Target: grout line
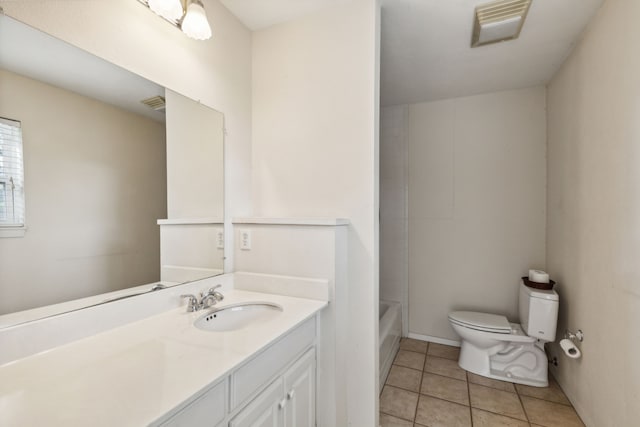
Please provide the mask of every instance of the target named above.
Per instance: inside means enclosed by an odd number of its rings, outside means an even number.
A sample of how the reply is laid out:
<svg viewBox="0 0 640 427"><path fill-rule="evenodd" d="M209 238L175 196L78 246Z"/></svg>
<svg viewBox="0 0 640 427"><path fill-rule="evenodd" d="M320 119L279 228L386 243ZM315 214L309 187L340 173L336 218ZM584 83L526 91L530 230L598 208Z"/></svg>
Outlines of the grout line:
<svg viewBox="0 0 640 427"><path fill-rule="evenodd" d="M422 384L424 376L424 370L426 362L426 356L428 352L429 343L427 343L427 348L425 354L425 361L422 366L422 369L420 377L420 382L418 390L418 399L412 422L415 424L416 419L421 396Z"/></svg>
<svg viewBox="0 0 640 427"><path fill-rule="evenodd" d="M411 367L406 366L397 364L396 363L392 363L392 367L394 366L404 368L413 370L419 372L423 372L423 370L418 369Z"/></svg>
<svg viewBox="0 0 640 427"><path fill-rule="evenodd" d="M518 389L514 384L514 388L516 389L516 394L521 405L523 412L525 415L525 417L529 423L531 422L528 415L519 392L518 393Z"/></svg>
<svg viewBox="0 0 640 427"><path fill-rule="evenodd" d="M466 377L465 375L465 379L462 379L455 377L434 372L426 370L426 360L425 363L425 368L424 372L427 373L444 377L452 379L455 379L459 381L468 382ZM466 371L464 371L465 373L466 376Z"/></svg>
<svg viewBox="0 0 640 427"><path fill-rule="evenodd" d="M566 406L571 406L574 410L577 414L578 413L576 409L573 404L556 378L550 370L547 376L551 378L562 394L569 403L568 405L563 403L557 402L553 402L562 404ZM545 399L540 399L543 400L547 400ZM551 381L548 382L551 383ZM530 397L532 396L527 396ZM578 415L580 418L579 414Z"/></svg>
<svg viewBox="0 0 640 427"><path fill-rule="evenodd" d="M432 398L450 403L457 404L457 405L469 407L471 411L471 409L477 409L481 411L508 418L510 419L528 423L529 421L528 420L524 420L500 413L496 412L486 409L478 407L464 405L460 403L434 396L424 394L420 394L431 398Z"/></svg>
<svg viewBox="0 0 640 427"><path fill-rule="evenodd" d="M456 404L462 406L466 406L469 408L471 420L471 424L473 427L473 414L472 409L476 409L496 415L519 421L524 421L529 423L528 417L524 408L524 406L521 401L521 404L527 420L524 420L500 413L488 410L484 408L478 407L471 405L470 388L470 384L474 384L466 381L469 401L469 405L465 405L459 402L457 402L440 397L420 392L418 396L425 396L443 401L450 403ZM503 390L496 389L478 384L475 384L479 386L499 391L505 391ZM432 375L437 375L445 378L454 379L454 378L444 376L436 374ZM465 373L468 379L468 373L466 370ZM424 371L430 375L432 373ZM518 394L516 393L510 393L513 394ZM417 416L417 410L416 413Z"/></svg>
<svg viewBox="0 0 640 427"><path fill-rule="evenodd" d="M530 424L531 423L527 420L523 420L518 418L514 418L513 416L506 415L501 413L490 411L486 409L474 407L470 407L473 409L476 409L480 411L486 412L491 414L517 421L524 422L528 424Z"/></svg>
<svg viewBox="0 0 640 427"><path fill-rule="evenodd" d="M425 356L426 356L426 353L417 352L412 350L410 350L399 348L399 351L403 351L413 353L419 354Z"/></svg>
<svg viewBox="0 0 640 427"><path fill-rule="evenodd" d="M431 354L426 354L427 357L432 357L440 359L448 360L453 361L458 361L458 359L453 359L445 357L435 355Z"/></svg>
<svg viewBox="0 0 640 427"><path fill-rule="evenodd" d="M517 394L517 391L514 391L506 390L490 386L483 384L476 383L470 382L470 384L474 384L473 385L498 391L513 394ZM514 383L510 383L508 384L512 384ZM516 390L515 386L514 389L515 390Z"/></svg>
<svg viewBox="0 0 640 427"><path fill-rule="evenodd" d="M539 397L527 395L527 394L520 395L528 398L540 400L546 402L560 405L573 408L573 405L569 403L569 404L564 403L551 400ZM519 395L521 394L519 393L518 393ZM517 391L517 386L516 389Z"/></svg>
<svg viewBox="0 0 640 427"><path fill-rule="evenodd" d="M452 377L445 375L440 374L431 372L429 371L423 371L424 374L434 375L448 379L450 379L468 383L468 381L462 380L458 378Z"/></svg>
<svg viewBox="0 0 640 427"><path fill-rule="evenodd" d="M386 383L385 386L388 385L388 386L400 389L406 391L416 394L420 394L420 391L416 391L399 386L398 385L390 384ZM421 386L421 383L420 384Z"/></svg>
<svg viewBox="0 0 640 427"><path fill-rule="evenodd" d="M441 397L424 393L420 393L420 395L444 401L467 407L471 407L468 405L466 405L462 403L451 400Z"/></svg>
<svg viewBox="0 0 640 427"><path fill-rule="evenodd" d="M406 421L413 423L415 421L401 417L397 415L390 414L382 411L379 412L382 414L387 415L401 420Z"/></svg>
<svg viewBox="0 0 640 427"><path fill-rule="evenodd" d="M414 370L419 372L423 372L423 370L418 369L414 367L407 366L393 363L392 366L400 367Z"/></svg>

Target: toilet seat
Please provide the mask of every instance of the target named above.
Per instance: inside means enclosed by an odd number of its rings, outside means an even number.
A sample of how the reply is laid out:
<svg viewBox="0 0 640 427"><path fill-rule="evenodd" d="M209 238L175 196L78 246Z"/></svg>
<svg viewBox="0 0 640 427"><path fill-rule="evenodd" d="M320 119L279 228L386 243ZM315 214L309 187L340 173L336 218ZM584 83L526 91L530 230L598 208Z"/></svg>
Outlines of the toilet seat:
<svg viewBox="0 0 640 427"><path fill-rule="evenodd" d="M512 327L505 316L484 313L465 311L457 311L449 314L449 320L453 323L463 327L484 332L500 334L512 334Z"/></svg>

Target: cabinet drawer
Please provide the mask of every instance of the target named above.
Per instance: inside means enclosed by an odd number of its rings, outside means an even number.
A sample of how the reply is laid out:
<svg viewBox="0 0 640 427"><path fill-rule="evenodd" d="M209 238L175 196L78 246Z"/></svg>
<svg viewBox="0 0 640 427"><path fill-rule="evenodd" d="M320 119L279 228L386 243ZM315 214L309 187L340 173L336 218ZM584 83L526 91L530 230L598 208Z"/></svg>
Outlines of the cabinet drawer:
<svg viewBox="0 0 640 427"><path fill-rule="evenodd" d="M271 346L239 368L232 374L230 387L231 391L230 396L231 412L250 397L256 390L256 386L267 383L286 366L297 357L308 347L313 344L315 337L315 318L311 318Z"/></svg>
<svg viewBox="0 0 640 427"><path fill-rule="evenodd" d="M167 421L161 424L162 427L172 427L215 426L225 418L226 414L226 381L224 381L208 390L200 397L180 411Z"/></svg>

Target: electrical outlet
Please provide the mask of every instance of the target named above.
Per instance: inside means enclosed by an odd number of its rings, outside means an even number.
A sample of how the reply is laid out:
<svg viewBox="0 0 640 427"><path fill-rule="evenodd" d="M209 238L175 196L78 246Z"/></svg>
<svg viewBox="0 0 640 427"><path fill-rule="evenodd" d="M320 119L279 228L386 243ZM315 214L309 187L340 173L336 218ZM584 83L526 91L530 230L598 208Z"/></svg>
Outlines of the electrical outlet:
<svg viewBox="0 0 640 427"><path fill-rule="evenodd" d="M241 230L239 231L240 235L240 249L243 250L251 250L251 231L249 230Z"/></svg>
<svg viewBox="0 0 640 427"><path fill-rule="evenodd" d="M221 231L218 231L216 236L217 248L219 249L223 249L224 247L224 234L223 230L219 230Z"/></svg>

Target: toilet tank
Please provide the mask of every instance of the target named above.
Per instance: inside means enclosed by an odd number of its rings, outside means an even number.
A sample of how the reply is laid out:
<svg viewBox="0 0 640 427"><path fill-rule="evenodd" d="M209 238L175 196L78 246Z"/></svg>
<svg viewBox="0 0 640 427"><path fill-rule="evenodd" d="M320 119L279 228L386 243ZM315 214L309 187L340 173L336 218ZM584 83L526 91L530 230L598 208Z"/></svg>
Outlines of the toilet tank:
<svg viewBox="0 0 640 427"><path fill-rule="evenodd" d="M519 295L519 315L522 328L528 336L535 337L546 342L551 342L555 340L556 332L559 301L558 294L553 290L540 290L527 287L521 280Z"/></svg>

